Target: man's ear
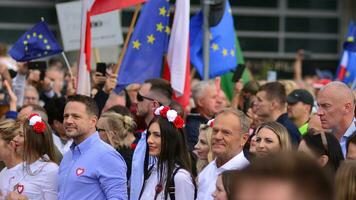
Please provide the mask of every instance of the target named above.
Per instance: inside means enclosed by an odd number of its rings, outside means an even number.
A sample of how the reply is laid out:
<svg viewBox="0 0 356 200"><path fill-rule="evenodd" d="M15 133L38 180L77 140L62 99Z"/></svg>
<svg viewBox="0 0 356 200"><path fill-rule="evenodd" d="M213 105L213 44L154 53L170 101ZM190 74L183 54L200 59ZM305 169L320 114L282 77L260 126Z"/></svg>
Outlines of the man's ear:
<svg viewBox="0 0 356 200"><path fill-rule="evenodd" d="M319 165L319 166L323 167L327 164L329 159L327 155L323 155L319 157L317 161Z"/></svg>
<svg viewBox="0 0 356 200"><path fill-rule="evenodd" d="M354 112L353 107L351 102L347 102L349 103L344 104L344 106L346 113L353 112Z"/></svg>
<svg viewBox="0 0 356 200"><path fill-rule="evenodd" d="M90 118L90 126L94 127L95 128L96 128L97 120L98 122L98 117L94 115L93 114Z"/></svg>
<svg viewBox="0 0 356 200"><path fill-rule="evenodd" d="M241 146L244 146L246 142L247 142L249 138L249 134L248 133L244 133L243 135L242 133L241 140Z"/></svg>

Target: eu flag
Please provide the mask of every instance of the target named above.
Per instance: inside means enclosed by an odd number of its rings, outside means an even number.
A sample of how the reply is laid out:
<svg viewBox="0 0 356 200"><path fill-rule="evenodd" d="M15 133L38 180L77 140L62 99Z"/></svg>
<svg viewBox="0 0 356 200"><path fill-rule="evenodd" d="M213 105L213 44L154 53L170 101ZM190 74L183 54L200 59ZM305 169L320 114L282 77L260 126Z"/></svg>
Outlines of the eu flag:
<svg viewBox="0 0 356 200"><path fill-rule="evenodd" d="M224 15L221 20L220 23L215 26L210 28L211 35L210 42L210 61L209 78L213 78L219 76L228 72L236 68L237 64L236 49L236 40L234 27L233 22L233 18L231 14L231 9L228 1L227 0ZM202 28L203 20L203 14L201 11L190 20L190 55L192 63L196 68L201 77L203 77L204 66L203 61L203 44L202 46L203 32Z"/></svg>
<svg viewBox="0 0 356 200"><path fill-rule="evenodd" d="M356 76L356 40L355 42L356 36L356 27L354 23L350 21L348 32L346 36L346 39L344 43L344 49L340 63L337 72L337 79L347 84L354 84Z"/></svg>
<svg viewBox="0 0 356 200"><path fill-rule="evenodd" d="M57 42L53 34L48 27L46 22L42 21L38 23L19 38L19 39L13 46L10 50L9 53L14 60L18 61L28 61L60 53L63 51L61 47Z"/></svg>
<svg viewBox="0 0 356 200"><path fill-rule="evenodd" d="M168 0L149 0L143 7L135 28L132 36L129 42L129 45L120 68L116 89L116 93L129 84L134 83L143 83L146 79L160 77L161 73L163 58L164 53L167 51L168 42L168 38L170 34L169 19L169 10L170 8Z"/></svg>

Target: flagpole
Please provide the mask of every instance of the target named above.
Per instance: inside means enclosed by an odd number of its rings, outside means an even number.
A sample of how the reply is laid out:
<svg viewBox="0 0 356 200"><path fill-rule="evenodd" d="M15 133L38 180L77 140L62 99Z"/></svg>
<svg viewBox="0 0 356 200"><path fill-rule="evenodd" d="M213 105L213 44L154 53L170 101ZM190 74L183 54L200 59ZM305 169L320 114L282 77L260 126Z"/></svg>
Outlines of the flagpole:
<svg viewBox="0 0 356 200"><path fill-rule="evenodd" d="M70 65L66 56L63 50L61 54L63 57L67 67L70 74L71 80L73 77L73 75L71 70Z"/></svg>
<svg viewBox="0 0 356 200"><path fill-rule="evenodd" d="M113 70L114 74L118 75L118 73L120 69L122 62L128 46L129 41L131 37L134 27L135 24L138 16L138 14L141 8L141 4L137 4L135 7L135 11L132 19L131 22L128 32L127 36L126 36L123 48L120 53L120 55L117 64Z"/></svg>
<svg viewBox="0 0 356 200"><path fill-rule="evenodd" d="M203 0L203 42L203 55L204 73L204 80L209 80L209 69L210 60L209 62L210 56L210 41L209 18L209 8L210 0Z"/></svg>

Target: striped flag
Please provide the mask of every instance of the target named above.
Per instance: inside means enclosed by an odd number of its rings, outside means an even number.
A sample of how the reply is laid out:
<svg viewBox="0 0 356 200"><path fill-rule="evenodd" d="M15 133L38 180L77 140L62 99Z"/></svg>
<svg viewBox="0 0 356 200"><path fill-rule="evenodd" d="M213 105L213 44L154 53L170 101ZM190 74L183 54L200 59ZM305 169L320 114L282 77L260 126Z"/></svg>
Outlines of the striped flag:
<svg viewBox="0 0 356 200"><path fill-rule="evenodd" d="M80 53L78 71L78 76L76 93L88 96L90 96L91 89L90 78L90 74L91 68L90 64L91 58L91 41L90 20L90 16L89 12L95 1L96 0L82 0L82 17L81 28L80 49Z"/></svg>
<svg viewBox="0 0 356 200"><path fill-rule="evenodd" d="M90 78L91 64L90 66L91 58L91 39L90 18L91 16L100 14L118 9L125 7L131 6L145 1L146 0L82 0L82 16L81 31L80 48L80 52L78 72L78 81L76 94L80 94L90 96L91 87L90 84Z"/></svg>
<svg viewBox="0 0 356 200"><path fill-rule="evenodd" d="M189 22L190 4L190 0L182 0L180 1L176 1L175 13L174 18L168 49L167 58L167 62L169 70L169 75L165 74L163 78L170 80L172 87L175 92L175 99L184 107L189 104L190 92L190 63L189 40Z"/></svg>

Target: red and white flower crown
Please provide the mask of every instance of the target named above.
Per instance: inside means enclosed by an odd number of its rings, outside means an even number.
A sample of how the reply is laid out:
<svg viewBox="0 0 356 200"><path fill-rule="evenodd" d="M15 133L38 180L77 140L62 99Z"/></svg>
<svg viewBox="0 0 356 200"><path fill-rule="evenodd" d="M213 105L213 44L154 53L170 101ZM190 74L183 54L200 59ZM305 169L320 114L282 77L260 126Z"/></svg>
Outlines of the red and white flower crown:
<svg viewBox="0 0 356 200"><path fill-rule="evenodd" d="M170 109L170 107L166 106L161 106L155 110L154 114L157 116L161 116L167 119L168 121L173 123L176 128L183 128L184 126L184 121L181 116L178 115L177 111Z"/></svg>
<svg viewBox="0 0 356 200"><path fill-rule="evenodd" d="M29 125L32 126L32 130L36 133L39 134L43 134L46 128L46 124L43 122L41 117L37 114L31 114L28 119L29 119Z"/></svg>

